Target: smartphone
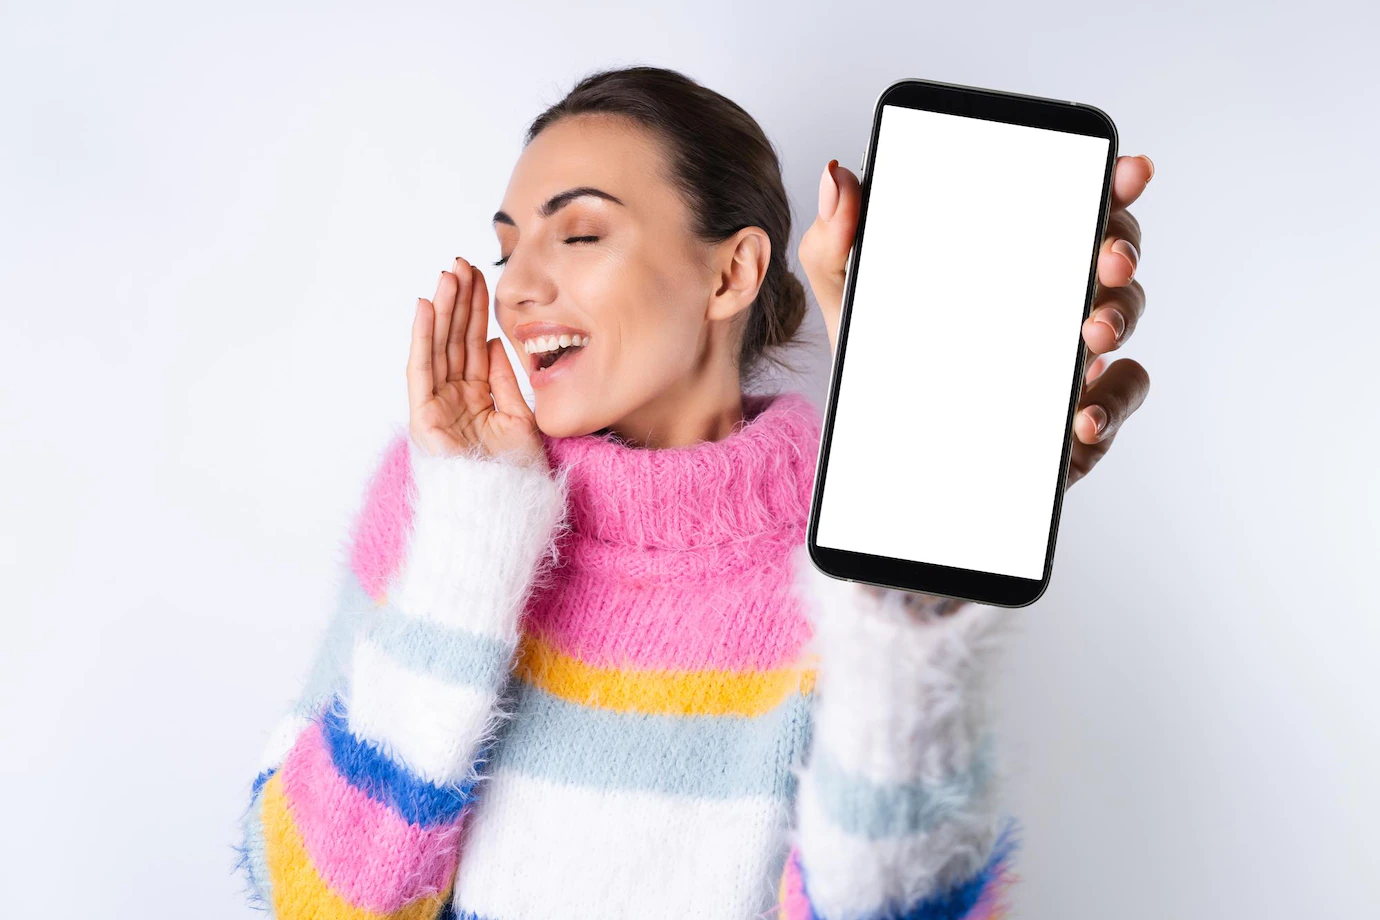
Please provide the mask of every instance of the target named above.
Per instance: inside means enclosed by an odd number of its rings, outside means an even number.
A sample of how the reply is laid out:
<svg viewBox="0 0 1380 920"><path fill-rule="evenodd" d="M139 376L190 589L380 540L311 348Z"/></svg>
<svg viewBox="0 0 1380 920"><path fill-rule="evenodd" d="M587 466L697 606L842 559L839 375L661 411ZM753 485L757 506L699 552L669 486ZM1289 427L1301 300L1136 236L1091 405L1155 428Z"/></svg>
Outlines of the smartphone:
<svg viewBox="0 0 1380 920"><path fill-rule="evenodd" d="M1038 599L1049 585L1085 359L1081 328L1094 302L1098 250L1105 231L1117 148L1116 126L1104 112L1087 104L918 79L893 82L878 96L862 168L860 216L848 266L808 526L808 552L819 571L836 578L1008 607L1026 606Z"/></svg>

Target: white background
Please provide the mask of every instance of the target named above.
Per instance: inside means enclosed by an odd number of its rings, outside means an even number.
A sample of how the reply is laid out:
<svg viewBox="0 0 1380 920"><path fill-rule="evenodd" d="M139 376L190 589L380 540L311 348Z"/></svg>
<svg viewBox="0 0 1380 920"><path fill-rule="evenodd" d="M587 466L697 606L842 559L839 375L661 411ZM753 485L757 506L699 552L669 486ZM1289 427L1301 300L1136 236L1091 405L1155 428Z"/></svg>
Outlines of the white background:
<svg viewBox="0 0 1380 920"><path fill-rule="evenodd" d="M298 686L333 599L333 565L365 476L392 425L404 421L406 340L414 306L452 257L498 258L490 227L527 123L589 69L636 62L678 67L745 106L778 145L802 232L829 157L856 169L877 92L900 76L922 77L1090 102L1118 121L1123 151L1154 156L1158 174L1135 212L1145 227L1142 270L1150 310L1126 349L1154 378L1149 398L1100 467L1068 494L1051 590L1029 609L1005 660L1000 703L1010 809L1026 822L1016 916L1065 920L1199 920L1375 916L1379 899L1380 619L1373 593L1377 553L1376 284L1377 15L1374 4L1019 4L811 3L579 4L84 4L7 2L0 13L0 535L0 747L4 789L0 863L7 917L245 918L230 847L265 733ZM808 390L823 399L828 350L820 338L811 354ZM996 221L992 249L1021 248Z"/></svg>
<svg viewBox="0 0 1380 920"><path fill-rule="evenodd" d="M1103 138L887 105L881 119L855 291L820 514L817 542L825 547L1038 580L1043 576L1080 339L1109 141ZM1021 248L997 255L987 243L994 214L1001 214L1004 231L1027 241ZM981 349L988 373L976 376L966 373L974 351ZM907 406L905 424L895 423L897 403ZM993 449L987 434L1002 431L1001 449Z"/></svg>

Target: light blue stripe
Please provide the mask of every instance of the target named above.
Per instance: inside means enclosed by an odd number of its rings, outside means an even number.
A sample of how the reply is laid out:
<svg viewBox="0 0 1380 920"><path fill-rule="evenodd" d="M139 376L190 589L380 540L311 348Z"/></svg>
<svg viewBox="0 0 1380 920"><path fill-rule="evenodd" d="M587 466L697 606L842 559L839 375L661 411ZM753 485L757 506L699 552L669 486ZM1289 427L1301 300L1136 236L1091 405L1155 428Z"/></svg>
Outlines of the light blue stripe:
<svg viewBox="0 0 1380 920"><path fill-rule="evenodd" d="M319 651L296 712L309 718L319 713L344 688L343 674L357 633L374 641L405 668L450 682L497 692L507 682L515 649L496 639L461 629L449 628L405 614L388 601L380 607L364 589L349 565L343 567L336 611Z"/></svg>
<svg viewBox="0 0 1380 920"><path fill-rule="evenodd" d="M307 718L314 718L343 687L343 668L352 647L355 624L355 615L342 603L337 609L318 648L307 679L294 711L297 715Z"/></svg>
<svg viewBox="0 0 1380 920"><path fill-rule="evenodd" d="M272 904L270 880L266 862L266 845L262 823L262 783L252 793L250 804L242 819L242 841L239 850L241 864L245 870L251 890L250 897L251 902L266 908Z"/></svg>
<svg viewBox="0 0 1380 920"><path fill-rule="evenodd" d="M585 787L633 789L707 798L768 794L786 800L795 794L795 778L789 767L798 756L809 716L807 699L797 693L769 712L759 716L681 716L607 710L575 704L519 679L512 681L507 698L516 709L493 755L493 770L506 769Z"/></svg>
<svg viewBox="0 0 1380 920"><path fill-rule="evenodd" d="M921 782L890 784L878 784L843 767L826 749L812 750L810 768L816 794L826 814L847 833L874 839L907 835L929 831L958 813L971 808L973 799L992 778L992 753L990 740L979 747L969 768L937 783Z"/></svg>
<svg viewBox="0 0 1380 920"><path fill-rule="evenodd" d="M988 887L993 884L1010 868L1015 851L1020 845L1017 836L1020 828L1014 818L1006 817L985 863L975 874L944 889L928 891L918 900L898 911L894 906L888 906L864 915L864 920L963 920L970 915ZM808 904L808 920L825 920L810 900L811 870L800 864L798 851L793 851L796 866L800 871L801 886Z"/></svg>
<svg viewBox="0 0 1380 920"><path fill-rule="evenodd" d="M406 668L451 682L497 691L505 684L511 666L514 648L498 640L462 629L451 629L407 616L390 607L377 608L362 619L362 633L379 645Z"/></svg>

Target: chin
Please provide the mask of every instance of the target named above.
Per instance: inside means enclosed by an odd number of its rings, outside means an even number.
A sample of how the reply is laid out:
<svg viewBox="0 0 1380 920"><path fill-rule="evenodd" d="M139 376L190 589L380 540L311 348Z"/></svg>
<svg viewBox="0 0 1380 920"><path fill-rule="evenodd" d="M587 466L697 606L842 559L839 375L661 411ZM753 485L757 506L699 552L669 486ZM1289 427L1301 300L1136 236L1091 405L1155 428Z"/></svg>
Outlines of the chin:
<svg viewBox="0 0 1380 920"><path fill-rule="evenodd" d="M575 407L565 407L560 401L538 398L534 410L537 426L542 433L551 438L579 437L597 431L606 424Z"/></svg>

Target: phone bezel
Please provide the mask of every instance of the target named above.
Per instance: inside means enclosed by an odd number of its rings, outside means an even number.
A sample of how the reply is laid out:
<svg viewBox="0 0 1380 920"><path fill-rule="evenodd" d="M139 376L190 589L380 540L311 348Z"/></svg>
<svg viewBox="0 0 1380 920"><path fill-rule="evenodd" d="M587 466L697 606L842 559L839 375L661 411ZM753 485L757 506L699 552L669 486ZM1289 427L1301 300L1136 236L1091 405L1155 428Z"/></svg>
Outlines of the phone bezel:
<svg viewBox="0 0 1380 920"><path fill-rule="evenodd" d="M1111 185L1118 147L1117 129L1111 118L1098 107L1075 102L908 77L894 82L881 91L874 105L871 130L862 166L860 211L857 229L845 270L845 288L821 436L807 532L807 550L813 564L826 575L850 581L1006 607L1023 607L1035 602L1049 588L1060 518L1071 456L1073 427L1083 376L1086 350L1080 327L1090 314L1096 290L1097 258L1110 210ZM1109 144L1082 314L1078 331L1071 391L1042 577L1031 579L818 546L817 531L853 303L857 263L860 259L872 181L872 169L883 109L887 104L1105 138Z"/></svg>

